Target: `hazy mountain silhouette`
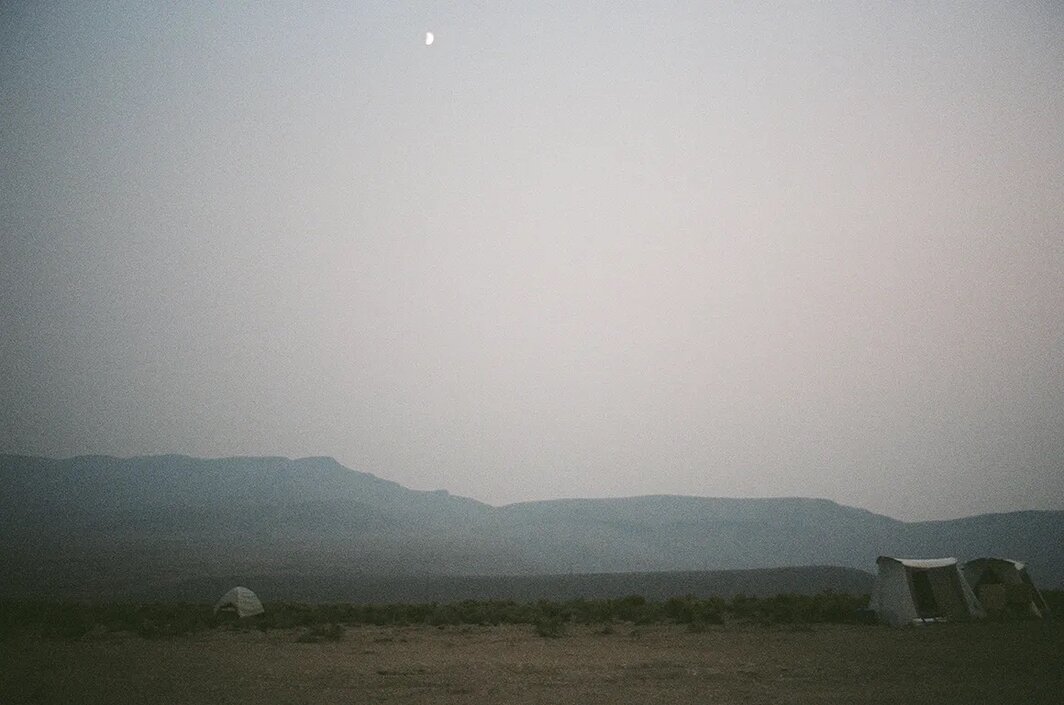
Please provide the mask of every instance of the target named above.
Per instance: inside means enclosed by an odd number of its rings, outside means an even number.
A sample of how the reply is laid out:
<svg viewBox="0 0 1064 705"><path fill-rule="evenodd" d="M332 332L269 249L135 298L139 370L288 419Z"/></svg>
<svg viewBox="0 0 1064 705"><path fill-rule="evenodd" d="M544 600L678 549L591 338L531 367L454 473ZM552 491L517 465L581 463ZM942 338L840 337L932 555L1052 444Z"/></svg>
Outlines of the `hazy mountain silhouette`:
<svg viewBox="0 0 1064 705"><path fill-rule="evenodd" d="M1027 560L1036 582L1048 586L1064 585L1064 511L1036 511L986 515L947 521L907 523L817 498L733 499L674 496L542 501L495 507L443 492L421 492L344 467L331 458L233 458L205 460L173 455L123 459L94 455L64 460L0 455L0 551L6 574L0 595L80 596L187 593L180 585L207 584L234 576L298 576L305 586L318 580L332 600L359 575L385 581L401 576L514 576L780 568L788 566L836 566L872 572L877 554L969 557L999 555ZM477 594L494 591L501 583L488 581L468 590Z"/></svg>

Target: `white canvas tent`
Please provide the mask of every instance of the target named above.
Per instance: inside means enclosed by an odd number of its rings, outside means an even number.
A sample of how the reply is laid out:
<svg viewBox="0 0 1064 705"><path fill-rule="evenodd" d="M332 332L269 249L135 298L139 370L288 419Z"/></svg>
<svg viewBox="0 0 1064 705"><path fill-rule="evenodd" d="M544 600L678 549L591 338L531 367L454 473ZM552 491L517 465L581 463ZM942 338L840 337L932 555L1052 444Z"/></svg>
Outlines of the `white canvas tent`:
<svg viewBox="0 0 1064 705"><path fill-rule="evenodd" d="M1042 618L1048 615L1049 610L1044 600L1030 578L1024 563L1008 559L987 557L971 560L964 564L963 573L988 614L1001 617L1006 616Z"/></svg>
<svg viewBox="0 0 1064 705"><path fill-rule="evenodd" d="M214 607L214 612L233 612L240 618L250 617L265 612L261 602L254 592L247 588L237 586L226 592Z"/></svg>
<svg viewBox="0 0 1064 705"><path fill-rule="evenodd" d="M961 621L984 616L982 608L962 574L956 558L926 559L910 559L881 556L877 560L878 573L871 605L880 621L895 626L941 621Z"/></svg>

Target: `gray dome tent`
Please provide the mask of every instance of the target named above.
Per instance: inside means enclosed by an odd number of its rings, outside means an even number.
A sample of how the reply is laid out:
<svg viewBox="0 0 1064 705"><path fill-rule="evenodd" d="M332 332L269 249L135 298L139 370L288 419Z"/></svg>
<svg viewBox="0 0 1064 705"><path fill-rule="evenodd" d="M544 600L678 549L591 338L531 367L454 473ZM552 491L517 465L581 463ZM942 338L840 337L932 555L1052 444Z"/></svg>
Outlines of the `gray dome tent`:
<svg viewBox="0 0 1064 705"><path fill-rule="evenodd" d="M1042 618L1048 616L1049 610L1043 598L1031 579L1023 562L1000 558L988 557L971 560L964 564L963 571L965 577L974 590L987 613L996 616L1009 616Z"/></svg>
<svg viewBox="0 0 1064 705"><path fill-rule="evenodd" d="M240 619L264 613L264 609L261 602L254 592L247 588L238 586L226 592L214 607L214 612L228 612L235 613Z"/></svg>

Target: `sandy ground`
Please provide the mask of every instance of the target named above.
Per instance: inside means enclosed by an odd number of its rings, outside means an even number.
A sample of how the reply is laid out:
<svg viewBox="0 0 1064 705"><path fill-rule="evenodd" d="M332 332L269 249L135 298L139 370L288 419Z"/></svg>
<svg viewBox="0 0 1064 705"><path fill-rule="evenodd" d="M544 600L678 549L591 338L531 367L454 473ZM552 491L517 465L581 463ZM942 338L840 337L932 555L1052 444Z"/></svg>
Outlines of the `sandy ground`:
<svg viewBox="0 0 1064 705"><path fill-rule="evenodd" d="M1064 692L1064 625L1024 623L956 625L904 630L864 626L825 626L786 628L724 626L695 634L679 626L614 625L606 634L601 627L571 628L563 638L545 639L523 626L473 627L348 628L340 642L309 644L295 642L301 631L246 632L219 630L186 637L145 640L128 633L95 634L75 641L22 636L0 643L0 703L276 703L280 704L381 703L821 703L1059 703Z"/></svg>

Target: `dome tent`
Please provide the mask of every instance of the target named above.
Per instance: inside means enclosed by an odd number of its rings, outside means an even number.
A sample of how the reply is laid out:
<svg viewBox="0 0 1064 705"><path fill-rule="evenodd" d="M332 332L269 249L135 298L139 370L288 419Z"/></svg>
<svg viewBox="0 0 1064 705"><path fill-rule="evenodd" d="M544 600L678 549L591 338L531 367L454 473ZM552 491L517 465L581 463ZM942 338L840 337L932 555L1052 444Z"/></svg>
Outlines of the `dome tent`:
<svg viewBox="0 0 1064 705"><path fill-rule="evenodd" d="M988 557L971 560L964 564L963 573L977 595L987 613L996 617L1022 617L1043 618L1049 616L1049 610L1043 598L1031 579L1023 562L1000 558Z"/></svg>
<svg viewBox="0 0 1064 705"><path fill-rule="evenodd" d="M240 619L264 613L264 609L261 602L255 593L248 588L237 586L225 593L214 607L214 612L228 612L235 613Z"/></svg>

